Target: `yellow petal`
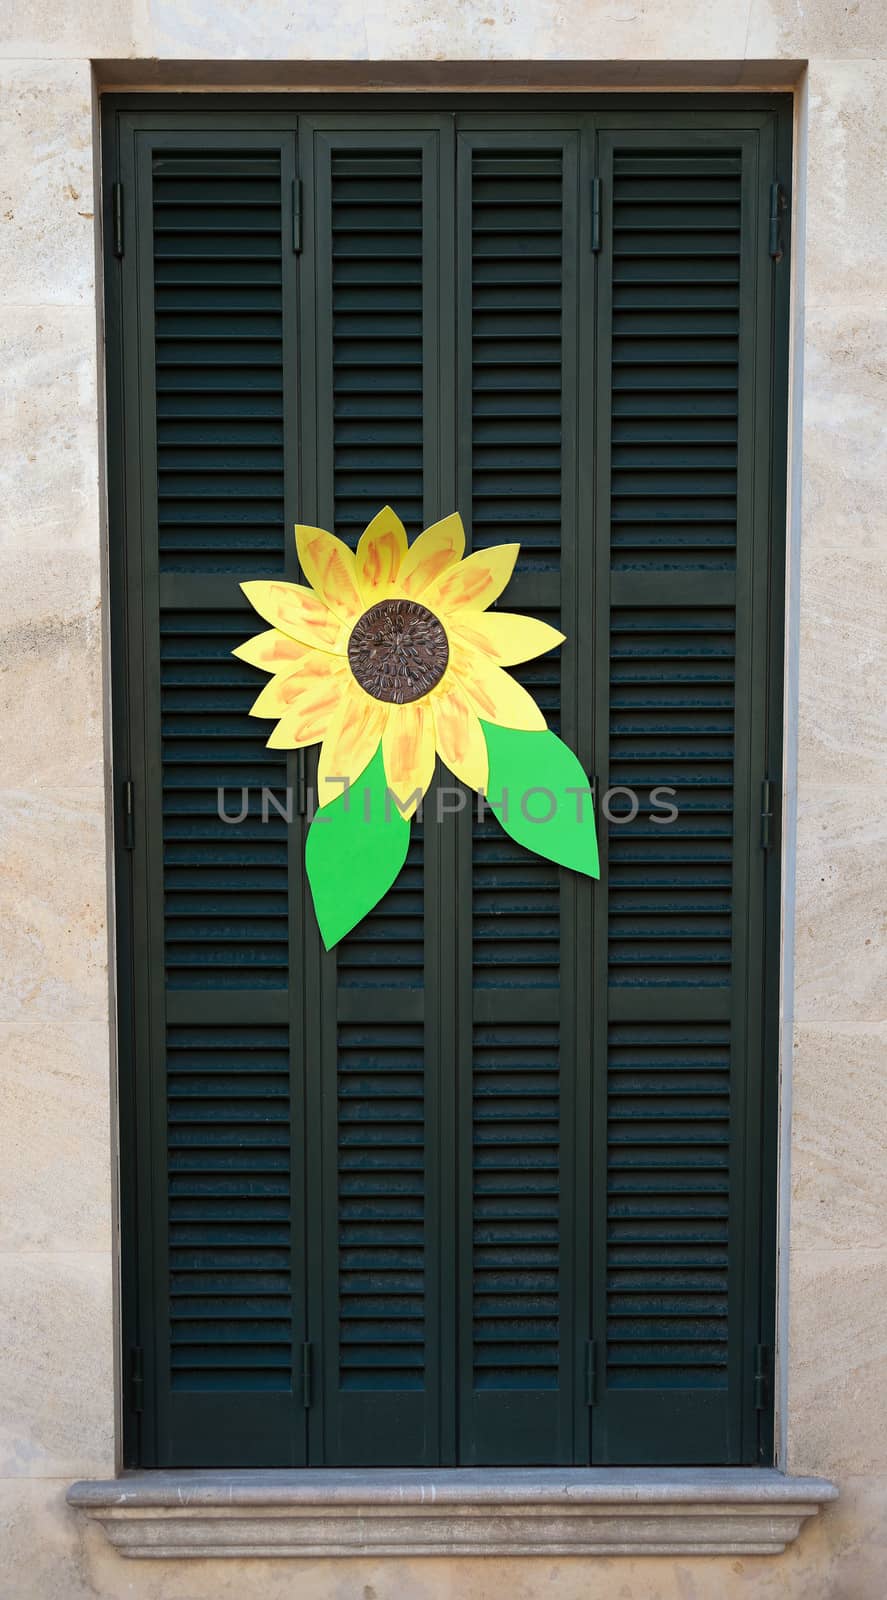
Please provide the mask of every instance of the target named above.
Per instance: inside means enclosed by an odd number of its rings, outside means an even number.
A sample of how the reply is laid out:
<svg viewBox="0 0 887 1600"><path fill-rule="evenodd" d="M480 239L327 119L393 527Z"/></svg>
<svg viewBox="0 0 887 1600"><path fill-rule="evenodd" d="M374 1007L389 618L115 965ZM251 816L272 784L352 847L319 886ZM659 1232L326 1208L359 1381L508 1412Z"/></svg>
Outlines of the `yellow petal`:
<svg viewBox="0 0 887 1600"><path fill-rule="evenodd" d="M452 675L448 674L442 683L440 692L431 697L437 748L443 762L458 779L472 789L485 793L488 780L488 754L485 740L478 716L472 708L467 697Z"/></svg>
<svg viewBox="0 0 887 1600"><path fill-rule="evenodd" d="M427 697L404 705L391 705L382 741L385 773L388 786L396 797L405 816L412 816L420 799L428 789L434 773L435 759L434 721L429 703Z"/></svg>
<svg viewBox="0 0 887 1600"><path fill-rule="evenodd" d="M418 598L428 586L449 568L459 561L464 551L465 535L461 517L454 513L422 532L413 543L403 560L398 575L397 590L409 598Z"/></svg>
<svg viewBox="0 0 887 1600"><path fill-rule="evenodd" d="M304 586L273 580L256 580L240 584L245 595L260 615L287 636L324 651L344 653L347 644L348 630L312 590Z"/></svg>
<svg viewBox="0 0 887 1600"><path fill-rule="evenodd" d="M531 695L506 672L478 653L469 654L454 646L450 658L451 667L470 703L483 720L502 726L525 731L544 731L547 726L544 716Z"/></svg>
<svg viewBox="0 0 887 1600"><path fill-rule="evenodd" d="M407 551L407 539L403 524L390 507L386 506L374 517L361 536L356 553L357 578L365 606L370 606L389 594Z"/></svg>
<svg viewBox="0 0 887 1600"><path fill-rule="evenodd" d="M264 688L251 708L250 715L261 718L281 718L281 724L273 733L269 742L269 748L293 748L322 738L341 702L344 679L348 672L347 664L341 658L314 652L314 660L319 666L319 671L306 666L291 674L275 676Z"/></svg>
<svg viewBox="0 0 887 1600"><path fill-rule="evenodd" d="M476 552L469 556L456 567L445 572L422 593L422 604L434 611L445 615L465 609L481 611L491 604L505 588L510 578L520 548L518 544L507 544Z"/></svg>
<svg viewBox="0 0 887 1600"><path fill-rule="evenodd" d="M548 651L564 642L565 636L549 625L537 619L505 612L482 612L466 611L448 621L448 633L464 645L483 652L502 667L530 660Z"/></svg>
<svg viewBox="0 0 887 1600"><path fill-rule="evenodd" d="M362 774L378 748L388 716L389 706L368 696L349 674L340 689L340 704L324 739L318 766L318 807L328 805L342 794L345 780L353 784Z"/></svg>
<svg viewBox="0 0 887 1600"><path fill-rule="evenodd" d="M233 655L255 667L275 674L293 672L312 655L311 647L285 635L276 629L272 628L247 640L232 651Z"/></svg>
<svg viewBox="0 0 887 1600"><path fill-rule="evenodd" d="M361 597L357 579L355 556L348 546L326 530L304 525L296 525L296 541L300 565L308 581L334 614L347 623L353 623L365 608Z"/></svg>

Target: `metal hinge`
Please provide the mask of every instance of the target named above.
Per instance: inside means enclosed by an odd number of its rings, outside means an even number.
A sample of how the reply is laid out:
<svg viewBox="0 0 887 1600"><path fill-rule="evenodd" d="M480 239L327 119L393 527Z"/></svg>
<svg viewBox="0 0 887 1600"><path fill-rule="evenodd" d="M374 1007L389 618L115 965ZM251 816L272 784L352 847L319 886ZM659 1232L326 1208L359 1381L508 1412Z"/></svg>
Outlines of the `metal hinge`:
<svg viewBox="0 0 887 1600"><path fill-rule="evenodd" d="M308 809L307 798L306 753L304 747L300 747L296 753L296 815L306 815Z"/></svg>
<svg viewBox="0 0 887 1600"><path fill-rule="evenodd" d="M121 259L124 254L124 223L123 200L123 185L116 181L112 186L112 221L113 251L116 258Z"/></svg>
<svg viewBox="0 0 887 1600"><path fill-rule="evenodd" d="M131 1347L129 1353L129 1394L131 1410L140 1414L144 1408L144 1353L142 1347Z"/></svg>
<svg viewBox="0 0 887 1600"><path fill-rule="evenodd" d="M302 249L302 180L297 178L293 180L292 187L292 245L294 253L300 253Z"/></svg>
<svg viewBox="0 0 887 1600"><path fill-rule="evenodd" d="M774 182L770 187L769 238L769 255L776 263L782 260L784 252L783 247L781 225L787 206L787 202L785 192L781 184Z"/></svg>
<svg viewBox="0 0 887 1600"><path fill-rule="evenodd" d="M754 1408L759 1411L766 1409L769 1401L769 1384L771 1351L769 1346L757 1345L755 1349L754 1382L753 1388Z"/></svg>
<svg viewBox="0 0 887 1600"><path fill-rule="evenodd" d="M586 1404L591 1407L597 1403L597 1354L596 1341L588 1340L586 1346L586 1363L585 1370L586 1392Z"/></svg>
<svg viewBox="0 0 887 1600"><path fill-rule="evenodd" d="M134 849L134 787L132 779L127 779L123 782L122 791L122 824L123 844L125 849L130 850Z"/></svg>
<svg viewBox="0 0 887 1600"><path fill-rule="evenodd" d="M307 1410L313 1403L313 1356L311 1343L307 1342L302 1345L302 1375L303 1405Z"/></svg>
<svg viewBox="0 0 887 1600"><path fill-rule="evenodd" d="M591 181L591 250L595 253L601 251L601 177L594 177Z"/></svg>
<svg viewBox="0 0 887 1600"><path fill-rule="evenodd" d="M763 850L769 850L772 846L773 796L774 787L770 779L763 779L761 786L760 841L760 845Z"/></svg>

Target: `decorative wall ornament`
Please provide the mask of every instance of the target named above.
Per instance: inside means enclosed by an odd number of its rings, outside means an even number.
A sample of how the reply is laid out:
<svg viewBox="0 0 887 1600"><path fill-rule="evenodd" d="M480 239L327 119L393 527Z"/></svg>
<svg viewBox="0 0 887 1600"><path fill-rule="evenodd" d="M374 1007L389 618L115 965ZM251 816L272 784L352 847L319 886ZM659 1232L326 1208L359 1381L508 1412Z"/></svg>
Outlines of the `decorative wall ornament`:
<svg viewBox="0 0 887 1600"><path fill-rule="evenodd" d="M465 534L457 513L431 526L409 545L401 519L385 506L363 532L355 552L323 528L295 527L299 562L310 587L276 580L244 582L241 589L270 628L233 650L236 656L273 675L251 708L251 715L276 721L267 747L283 751L321 743L317 777L318 805L306 842L306 864L321 935L328 950L363 918L392 886L406 858L412 815L431 784L437 755L457 780L482 794L507 833L535 853L594 878L600 874L588 778L576 757L550 730L533 697L504 669L543 654L564 642L564 635L540 620L487 608L504 592L520 547L509 543L464 556Z"/></svg>

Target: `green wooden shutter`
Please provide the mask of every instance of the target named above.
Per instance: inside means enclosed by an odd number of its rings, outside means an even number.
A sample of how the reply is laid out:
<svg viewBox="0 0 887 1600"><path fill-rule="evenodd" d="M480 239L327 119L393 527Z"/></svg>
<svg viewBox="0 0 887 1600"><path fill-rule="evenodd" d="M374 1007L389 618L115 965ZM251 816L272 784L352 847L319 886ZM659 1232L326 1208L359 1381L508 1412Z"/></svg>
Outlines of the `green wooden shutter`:
<svg viewBox="0 0 887 1600"><path fill-rule="evenodd" d="M261 677L229 654L250 625L236 581L247 574L283 570L281 525L294 509L292 468L283 452L293 386L285 374L295 350L283 309L292 271L285 246L295 151L291 134L135 131L121 152L129 228L123 272L133 314L126 319L124 426L142 436L127 461L127 608L131 642L127 772L133 782L133 943L129 976L135 993L140 1254L139 1293L149 1406L142 1433L142 1460L169 1465L288 1465L304 1459L304 1426L295 1355L304 1325L301 1217L302 1119L292 1113L302 1068L296 1045L302 985L288 989L292 954L289 862L293 845L282 817L261 822L260 788L287 784L286 761L266 756L261 728L246 715ZM235 828L217 815L217 785L236 814L243 785L250 788L250 816Z"/></svg>
<svg viewBox="0 0 887 1600"><path fill-rule="evenodd" d="M312 1418L312 1450L327 1464L419 1465L440 1460L444 1380L441 1367L441 1170L439 1088L440 965L437 947L440 853L437 831L414 823L406 866L389 895L330 956L314 955L320 1004L312 1023L310 1054L322 1073L315 1113L322 1132L314 1197L321 1236L312 1283L311 1335L320 1356L320 1403ZM441 416L447 385L440 306L441 142L448 130L417 118L325 117L302 122L308 256L302 282L302 323L308 342L304 367L314 402L305 406L302 437L305 469L303 517L335 530L353 546L380 505L391 502L414 534L450 508L440 502Z"/></svg>
<svg viewBox="0 0 887 1600"><path fill-rule="evenodd" d="M725 1463L754 1459L753 1357L758 1331L756 1204L760 1158L762 906L764 863L755 815L765 774L766 572L768 562L767 433L771 376L768 350L772 269L764 229L772 150L769 127L692 130L677 115L600 135L599 163L607 203L600 269L598 394L599 516L611 535L597 553L609 600L598 638L599 760L612 786L628 785L642 797L637 818L626 821L627 800L614 795L603 888L608 902L596 939L596 1067L592 1177L594 1331L599 1348L599 1402L592 1419L593 1460L617 1463ZM656 787L672 787L680 816L669 827L656 822Z"/></svg>
<svg viewBox="0 0 887 1600"><path fill-rule="evenodd" d="M776 443L784 418L784 292L768 251L776 117L732 98L728 111L652 107L355 112L108 111L123 198L123 259L108 259L120 975L128 1463L181 1466L731 1463L767 1459L768 1411L755 1409L754 1354L772 1319L773 1242L767 1233L775 1096L765 1057L764 985L772 1021L775 858L759 848L760 783L779 771ZM229 654L256 624L236 585L251 574L297 574L292 523L332 525L352 543L384 499L395 503L412 534L458 505L476 547L519 538L522 560L504 602L564 627L564 651L517 672L597 780L603 877L595 886L526 854L471 804L439 825L433 791L398 885L334 954L322 953L304 880L304 815L262 817L262 788L299 793L314 764L271 755L247 710L263 678ZM607 785L638 791L638 816L615 794L609 828L599 812ZM216 815L219 784L233 813L249 788L248 816L234 827ZM657 823L656 787L675 789L679 820Z"/></svg>
<svg viewBox="0 0 887 1600"><path fill-rule="evenodd" d="M569 954L577 894L588 904L590 885L578 886L557 868L512 842L491 813L479 816L473 795L461 829L459 933L456 956L460 982L459 1232L460 1248L460 1460L467 1463L551 1463L570 1459L573 1448L573 1268L575 1209L571 1184L575 1103L574 975ZM515 539L521 543L519 563L505 600L573 633L570 582L576 547L576 367L579 134L548 118L530 139L526 129L463 130L458 137L461 504L475 549ZM577 657L570 649L520 668L516 674L536 696L552 727L575 739L572 685Z"/></svg>

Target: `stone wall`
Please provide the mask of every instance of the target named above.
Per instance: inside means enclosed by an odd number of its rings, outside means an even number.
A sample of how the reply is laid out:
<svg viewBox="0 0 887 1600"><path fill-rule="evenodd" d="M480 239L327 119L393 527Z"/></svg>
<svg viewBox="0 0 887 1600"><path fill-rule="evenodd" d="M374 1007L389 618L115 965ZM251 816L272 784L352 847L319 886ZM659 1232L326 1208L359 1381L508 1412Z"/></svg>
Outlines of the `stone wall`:
<svg viewBox="0 0 887 1600"><path fill-rule="evenodd" d="M887 211L882 184L887 147L887 17L879 0L424 0L328 0L320 7L293 0L20 0L0 18L0 310L3 399L0 426L0 811L3 831L0 926L0 1596L13 1600L254 1600L299 1594L305 1600L526 1600L544 1593L553 1599L722 1600L881 1600L887 1515L887 1369L884 1050L883 795L887 787L887 752L880 710L887 601L887 498L882 481L887 410ZM785 1059L786 1192L787 1468L837 1477L843 1494L782 1558L484 1561L124 1562L63 1501L70 1480L114 1473L114 1225L106 787L105 550L100 416L101 330L97 301L95 97L91 61L103 79L164 82L164 61L193 62L194 81L213 81L207 62L241 63L246 87L252 62L476 62L584 63L587 86L636 81L638 61L657 65L665 83L799 82L799 207L807 232L796 253L789 733L797 755L797 794L790 788L786 904L796 914L785 956L795 1040Z"/></svg>

